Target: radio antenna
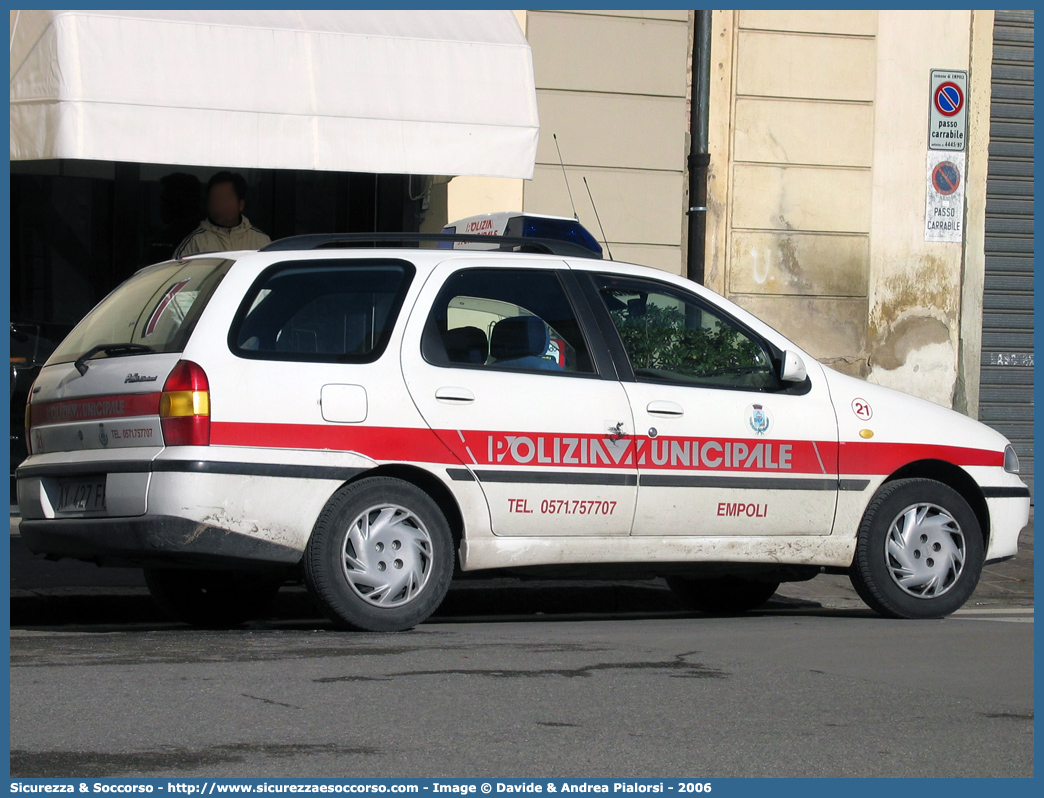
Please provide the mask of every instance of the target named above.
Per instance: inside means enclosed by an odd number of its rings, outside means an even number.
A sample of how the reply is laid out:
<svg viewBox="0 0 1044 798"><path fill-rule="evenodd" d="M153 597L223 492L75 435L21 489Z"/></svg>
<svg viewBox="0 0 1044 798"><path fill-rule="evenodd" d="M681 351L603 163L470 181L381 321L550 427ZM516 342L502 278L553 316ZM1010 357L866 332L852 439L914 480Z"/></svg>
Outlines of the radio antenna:
<svg viewBox="0 0 1044 798"><path fill-rule="evenodd" d="M613 259L604 231L586 176L583 176L583 180L589 196L603 240L610 260L614 260Z"/></svg>
<svg viewBox="0 0 1044 798"><path fill-rule="evenodd" d="M552 133L560 163L563 175L575 221L579 222L579 220L572 197L567 175L561 153L556 134Z"/></svg>

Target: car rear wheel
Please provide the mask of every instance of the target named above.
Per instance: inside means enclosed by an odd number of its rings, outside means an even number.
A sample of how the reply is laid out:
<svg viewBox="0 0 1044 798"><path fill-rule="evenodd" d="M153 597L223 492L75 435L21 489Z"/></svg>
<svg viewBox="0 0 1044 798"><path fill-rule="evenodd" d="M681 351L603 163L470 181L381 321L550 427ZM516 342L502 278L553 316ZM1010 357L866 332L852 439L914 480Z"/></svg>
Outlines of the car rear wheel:
<svg viewBox="0 0 1044 798"><path fill-rule="evenodd" d="M449 526L440 508L425 492L405 481L384 477L373 477L356 482L338 491L320 514L305 553L304 565L306 586L322 610L338 627L360 631L385 632L409 630L426 619L440 606L452 578L455 554Z"/></svg>
<svg viewBox="0 0 1044 798"><path fill-rule="evenodd" d="M874 610L885 617L919 619L943 617L959 609L973 593L980 577L984 558L984 541L978 520L965 499L946 485L927 479L904 479L884 484L870 503L859 527L856 554L850 573L852 584L862 599Z"/></svg>
<svg viewBox="0 0 1044 798"><path fill-rule="evenodd" d="M714 615L739 615L755 609L767 602L779 587L780 581L763 581L732 576L701 579L672 575L666 580L673 593L686 608Z"/></svg>
<svg viewBox="0 0 1044 798"><path fill-rule="evenodd" d="M228 628L259 617L272 602L284 580L282 574L192 569L156 569L144 570L146 583L152 596L164 611L174 619L202 628Z"/></svg>

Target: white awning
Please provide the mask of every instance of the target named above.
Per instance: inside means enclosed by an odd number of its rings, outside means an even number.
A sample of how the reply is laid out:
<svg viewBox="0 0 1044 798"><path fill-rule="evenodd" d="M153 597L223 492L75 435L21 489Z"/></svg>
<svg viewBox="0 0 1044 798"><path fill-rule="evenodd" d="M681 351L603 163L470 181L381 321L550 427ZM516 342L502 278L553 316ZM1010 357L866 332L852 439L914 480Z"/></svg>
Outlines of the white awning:
<svg viewBox="0 0 1044 798"><path fill-rule="evenodd" d="M11 160L80 159L247 168L272 168L532 178L537 143L538 121L531 51L512 11L31 11L11 11Z"/></svg>

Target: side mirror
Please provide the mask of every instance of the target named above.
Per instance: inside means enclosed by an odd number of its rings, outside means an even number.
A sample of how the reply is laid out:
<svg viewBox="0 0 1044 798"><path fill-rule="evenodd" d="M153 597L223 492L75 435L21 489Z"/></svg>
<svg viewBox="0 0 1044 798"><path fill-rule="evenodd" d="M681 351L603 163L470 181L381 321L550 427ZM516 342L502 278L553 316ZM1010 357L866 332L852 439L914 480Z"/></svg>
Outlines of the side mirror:
<svg viewBox="0 0 1044 798"><path fill-rule="evenodd" d="M807 369L801 357L795 352L791 350L786 350L783 354L781 374L781 380L785 382L801 382L805 380L807 376Z"/></svg>

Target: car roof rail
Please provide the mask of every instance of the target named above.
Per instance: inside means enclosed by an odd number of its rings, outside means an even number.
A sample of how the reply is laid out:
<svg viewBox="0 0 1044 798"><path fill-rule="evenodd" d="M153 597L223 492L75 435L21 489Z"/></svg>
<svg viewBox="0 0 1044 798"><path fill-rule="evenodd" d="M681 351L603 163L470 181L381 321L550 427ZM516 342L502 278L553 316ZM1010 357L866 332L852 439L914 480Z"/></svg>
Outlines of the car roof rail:
<svg viewBox="0 0 1044 798"><path fill-rule="evenodd" d="M472 251L537 253L555 255L599 259L599 255L584 246L567 241L532 237L513 237L467 234L423 233L357 233L309 234L286 237L271 242L259 251L264 252L274 252L362 247L368 244L376 247L382 244L402 244L427 242L499 244L498 248L489 250L466 250Z"/></svg>

